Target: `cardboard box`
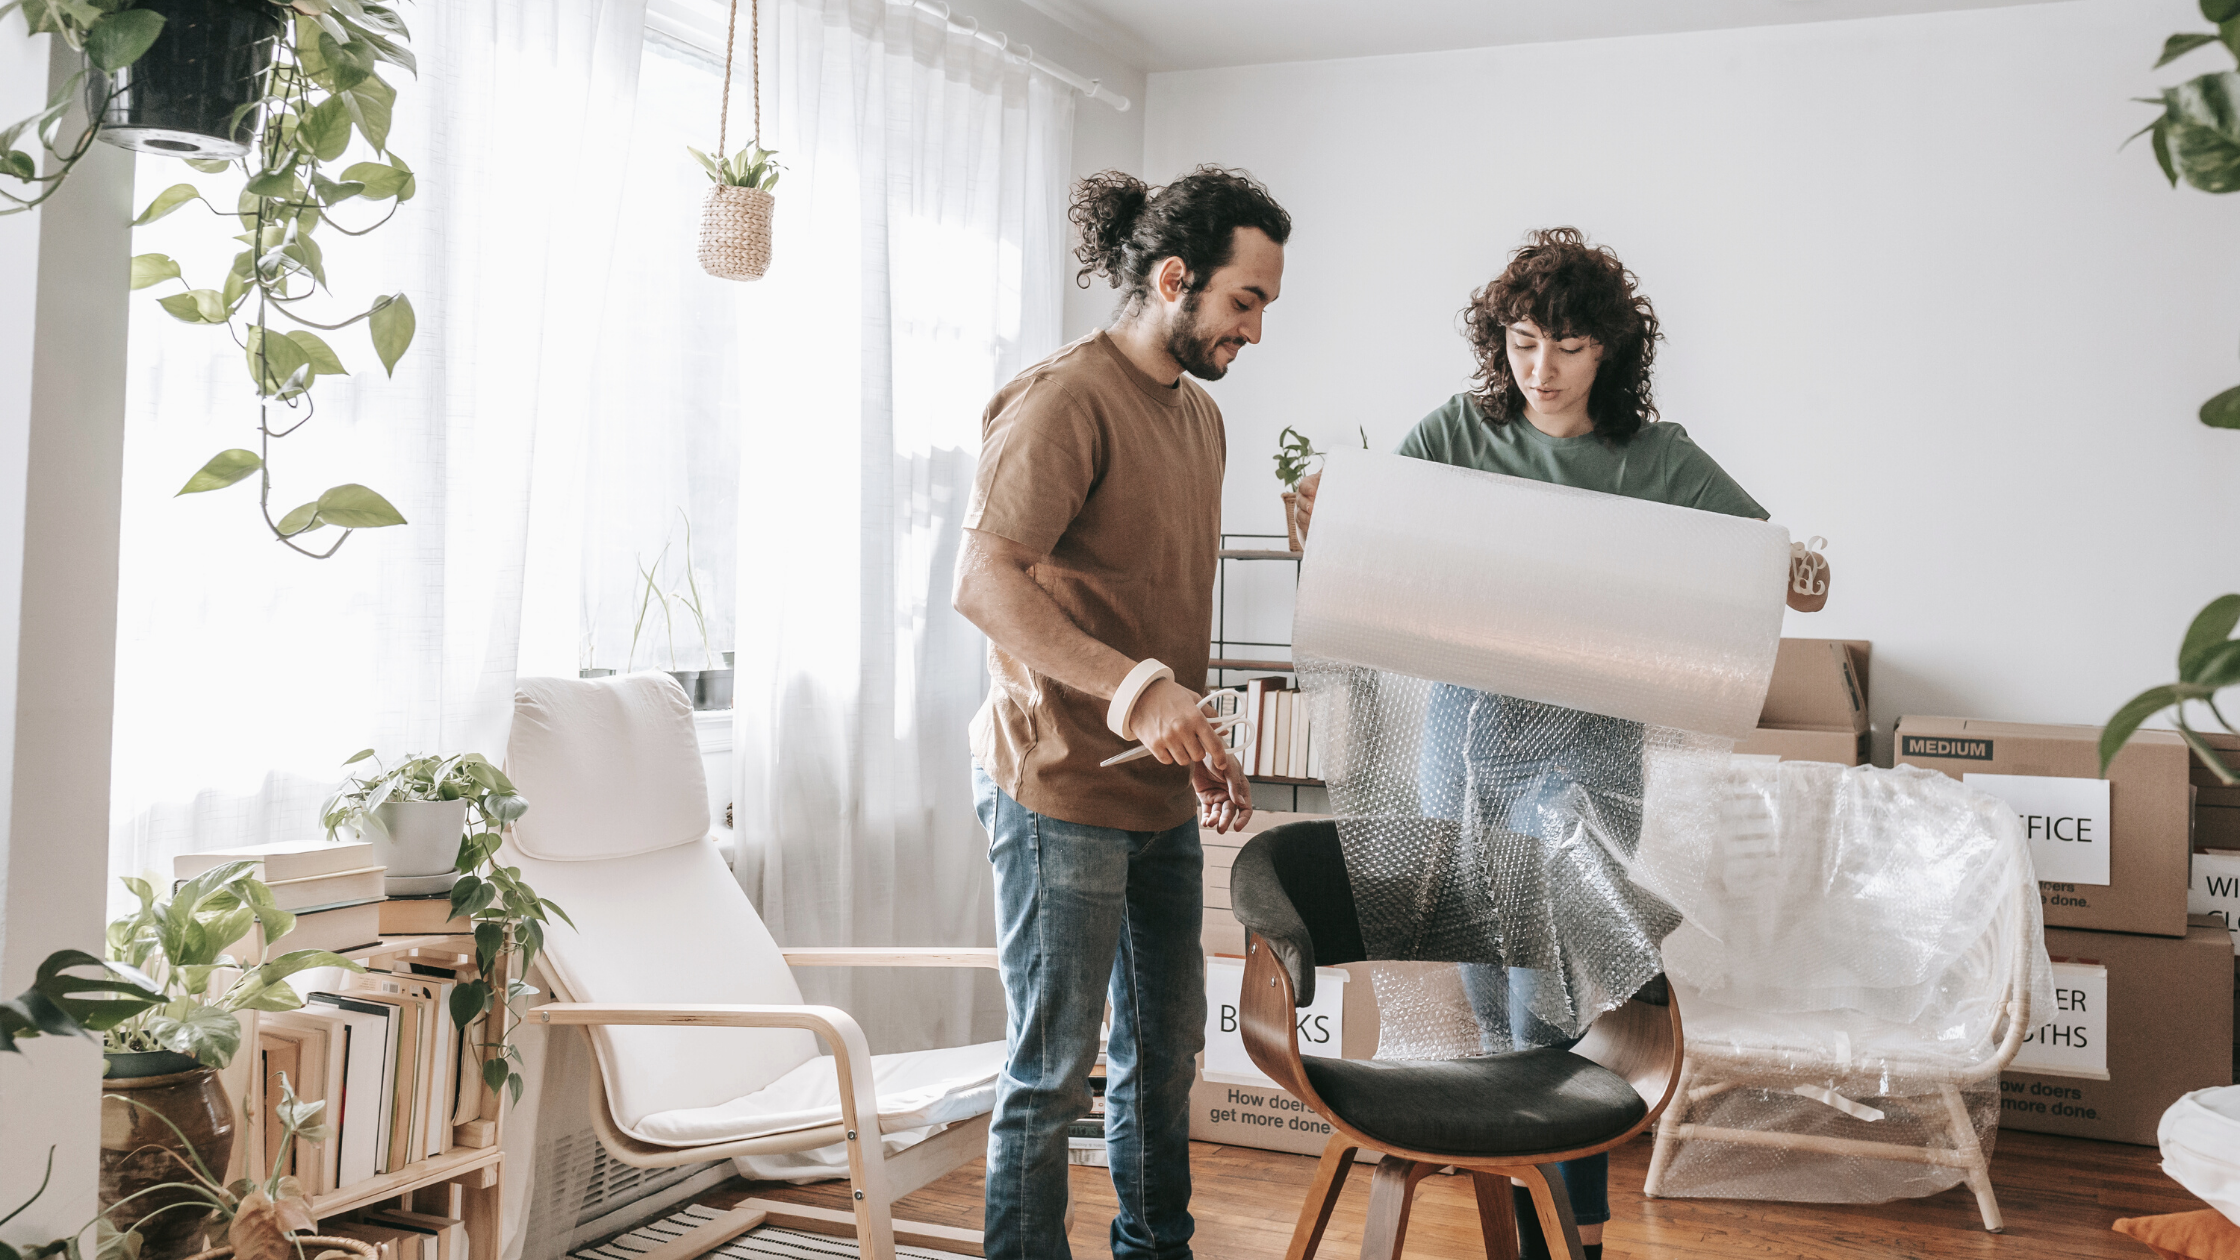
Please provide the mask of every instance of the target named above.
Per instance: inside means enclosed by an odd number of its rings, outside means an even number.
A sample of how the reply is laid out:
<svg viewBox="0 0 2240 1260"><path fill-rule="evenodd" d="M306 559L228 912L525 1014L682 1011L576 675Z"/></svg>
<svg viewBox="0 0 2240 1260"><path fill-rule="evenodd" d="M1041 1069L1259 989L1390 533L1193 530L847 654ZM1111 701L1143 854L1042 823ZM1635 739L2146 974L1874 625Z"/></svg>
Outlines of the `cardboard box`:
<svg viewBox="0 0 2240 1260"><path fill-rule="evenodd" d="M1909 715L1901 718L1895 737L1895 764L1926 767L1969 782L2009 801L2025 819L2048 926L2178 936L2187 934L2184 890L2189 867L2191 810L2187 747L2174 731L2139 730L2111 765L2107 781L2097 779L2099 727L2025 724Z"/></svg>
<svg viewBox="0 0 2240 1260"><path fill-rule="evenodd" d="M1871 642L1782 638L1756 732L1736 745L1737 754L1776 755L1782 759L1861 765L1872 760L1867 681Z"/></svg>
<svg viewBox="0 0 2240 1260"><path fill-rule="evenodd" d="M2205 764L2201 757L2190 750L2190 780L2196 789L2193 844L2198 848L2240 849L2240 786L2229 785ZM2227 767L2240 766L2240 736L2204 731L2199 734L2212 749L2224 753Z"/></svg>
<svg viewBox="0 0 2240 1260"><path fill-rule="evenodd" d="M1319 1156L1332 1133L1327 1123L1287 1091L1240 1073L1215 1071L1222 1079L1207 1079L1207 1058L1237 1059L1213 1050L1215 1039L1223 1035L1222 994L1209 990L1208 1055L1201 1056L1199 1073L1191 1093L1190 1137L1194 1140ZM1203 943L1209 959L1244 959L1246 932L1230 909L1229 874L1235 855L1250 836L1278 824L1322 816L1257 810L1245 833L1200 833L1206 857ZM1374 1057L1379 1035L1376 999L1367 964L1353 964L1341 969L1319 969L1318 990L1343 975L1342 1019L1335 1039L1344 1058Z"/></svg>
<svg viewBox="0 0 2240 1260"><path fill-rule="evenodd" d="M2184 1092L2232 1084L2233 958L2222 926L2202 915L2180 939L2053 928L2045 933L2048 952L2057 962L2055 1012L2033 1012L2035 1025L2021 1062L2068 1059L2058 1070L2011 1070L2001 1077L2001 1127L2153 1146L2162 1112Z"/></svg>

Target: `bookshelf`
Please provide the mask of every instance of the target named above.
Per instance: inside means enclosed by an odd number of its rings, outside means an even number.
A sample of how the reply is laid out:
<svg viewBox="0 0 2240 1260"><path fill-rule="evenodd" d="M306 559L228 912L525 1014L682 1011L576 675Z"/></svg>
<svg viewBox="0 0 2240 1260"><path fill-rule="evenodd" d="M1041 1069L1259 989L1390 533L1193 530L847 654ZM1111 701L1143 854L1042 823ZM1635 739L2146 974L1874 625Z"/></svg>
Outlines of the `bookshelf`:
<svg viewBox="0 0 2240 1260"><path fill-rule="evenodd" d="M310 1198L310 1213L319 1221L396 1199L406 1208L458 1218L464 1222L471 1257L501 1256L500 1186L504 1155L498 1119L481 1119L453 1126L454 1149ZM343 951L344 955L375 970L416 959L446 965L473 961L474 939L466 935L431 935L384 939L370 946ZM262 1072L250 1072L249 1103L255 1115L264 1116L267 1103ZM497 1095L481 1084L482 1115L502 1116ZM485 977L499 993L507 988L501 960L499 974Z"/></svg>
<svg viewBox="0 0 2240 1260"><path fill-rule="evenodd" d="M1223 533L1218 552L1216 607L1210 684L1215 687L1240 686L1248 676L1295 672L1290 642L1231 638L1230 607L1233 590L1231 564L1275 563L1291 565L1292 587L1295 591L1302 553L1289 550L1287 534ZM1301 788L1324 788L1322 779L1252 775L1252 783L1289 789L1288 811L1301 812Z"/></svg>

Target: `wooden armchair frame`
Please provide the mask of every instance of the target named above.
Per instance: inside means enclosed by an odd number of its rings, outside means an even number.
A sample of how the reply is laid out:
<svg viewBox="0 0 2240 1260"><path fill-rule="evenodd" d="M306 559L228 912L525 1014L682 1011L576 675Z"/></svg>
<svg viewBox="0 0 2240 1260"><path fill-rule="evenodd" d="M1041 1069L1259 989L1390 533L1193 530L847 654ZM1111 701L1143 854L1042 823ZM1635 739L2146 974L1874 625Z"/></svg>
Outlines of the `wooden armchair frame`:
<svg viewBox="0 0 2240 1260"><path fill-rule="evenodd" d="M857 1239L864 1260L893 1260L896 1243L982 1255L981 1232L892 1219L893 1202L984 1153L988 1116L960 1121L893 1158L886 1157L878 1126L878 1105L867 1040L853 1016L834 1006L806 1005L588 1003L573 1001L554 977L555 1001L528 1012L541 1025L611 1026L620 1025L800 1029L811 1031L831 1049L839 1086L841 1122L809 1129L686 1147L655 1146L625 1134L611 1112L598 1056L592 1055L591 1112L600 1141L618 1161L638 1167L667 1167L741 1155L801 1152L844 1142L848 1157L853 1214L772 1200L750 1199L713 1221L647 1254L644 1260L690 1260L761 1224ZM813 948L780 950L790 966L997 968L994 948L895 948Z"/></svg>
<svg viewBox="0 0 2240 1260"><path fill-rule="evenodd" d="M2039 896L2034 885L2017 883L2005 925L1997 921L1978 947L1988 947L2003 925L2012 957L1999 1010L2006 1028L1985 1056L1969 1064L1895 1060L1859 1066L1779 1049L1700 1045L1686 1052L1677 1102L1662 1116L1644 1188L1646 1197L1659 1197L1671 1161L1681 1143L1692 1139L1857 1158L1911 1162L1958 1169L1975 1195L1986 1232L2003 1233L2003 1219L1989 1176L1989 1156L1980 1143L1959 1087L2000 1075L2014 1059L2031 1025L2030 954L2036 943L2030 931L2030 900ZM1952 1145L1948 1148L1705 1125L1688 1121L1691 1108L1741 1086L1785 1090L1799 1086L1873 1094L1887 1077L1936 1085Z"/></svg>
<svg viewBox="0 0 2240 1260"><path fill-rule="evenodd" d="M1472 1176L1488 1260L1518 1260L1518 1240L1508 1180L1527 1187L1552 1251L1560 1238L1563 1255L1578 1260L1584 1255L1567 1193L1544 1171L1547 1165L1600 1153L1626 1142L1657 1121L1677 1087L1685 1045L1678 1001L1661 1008L1636 999L1602 1016L1571 1051L1625 1078L1648 1105L1645 1114L1625 1131L1599 1143L1567 1150L1478 1158L1411 1150L1373 1137L1353 1125L1320 1097L1306 1074L1297 1041L1295 991L1291 973L1257 932L1250 934L1240 1005L1240 1031L1249 1054L1260 1069L1331 1123L1335 1131L1324 1152L1286 1254L1287 1260L1310 1260L1318 1248L1358 1150L1379 1151L1361 1254L1364 1260L1395 1260L1403 1247L1415 1185L1428 1175L1451 1166Z"/></svg>

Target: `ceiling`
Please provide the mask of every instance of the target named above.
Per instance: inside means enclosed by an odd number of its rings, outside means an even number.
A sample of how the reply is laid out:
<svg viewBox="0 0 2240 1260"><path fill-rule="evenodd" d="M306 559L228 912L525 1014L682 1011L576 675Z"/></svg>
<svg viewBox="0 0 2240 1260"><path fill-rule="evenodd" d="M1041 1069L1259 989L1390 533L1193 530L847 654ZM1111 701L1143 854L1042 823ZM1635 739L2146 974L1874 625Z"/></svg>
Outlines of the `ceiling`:
<svg viewBox="0 0 2240 1260"><path fill-rule="evenodd" d="M1490 46L2003 7L2060 0L1105 0L1025 0L1029 4L1152 72L1484 47Z"/></svg>

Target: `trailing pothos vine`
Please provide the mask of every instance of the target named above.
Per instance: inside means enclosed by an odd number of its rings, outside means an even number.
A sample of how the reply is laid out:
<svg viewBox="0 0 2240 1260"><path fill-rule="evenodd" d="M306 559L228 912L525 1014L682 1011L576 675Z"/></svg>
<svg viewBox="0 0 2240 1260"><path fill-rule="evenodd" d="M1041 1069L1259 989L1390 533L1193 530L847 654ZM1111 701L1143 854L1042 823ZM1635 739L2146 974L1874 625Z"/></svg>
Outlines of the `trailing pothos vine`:
<svg viewBox="0 0 2240 1260"><path fill-rule="evenodd" d="M131 285L136 289L176 281L182 291L158 299L162 308L183 322L225 328L240 347L259 400L256 449L230 448L209 459L177 492L182 495L218 490L256 475L262 520L279 542L319 560L334 555L355 530L405 524L405 518L383 495L359 483L338 484L296 507L275 511L272 444L301 430L316 414L313 389L320 377L349 374L340 357L321 335L364 322L373 350L390 376L413 339L416 316L405 293L378 296L364 310L335 320L319 298L333 296L315 229L360 237L384 225L415 192L414 172L387 144L396 92L377 72L382 63L416 70L405 25L391 7L368 0L289 0L261 98L242 108L260 116L255 142L240 163L248 180L231 212L214 207L192 183L175 184L153 198L133 224L151 223L192 202L239 221L241 249L217 287L192 287L175 260L156 252L133 258ZM341 158L355 135L377 159L355 162L332 179L327 167ZM336 209L352 202L389 202L387 212L367 223L356 212L337 219ZM322 549L303 540L330 525L341 532ZM230 164L196 159L189 164L213 174Z"/></svg>

